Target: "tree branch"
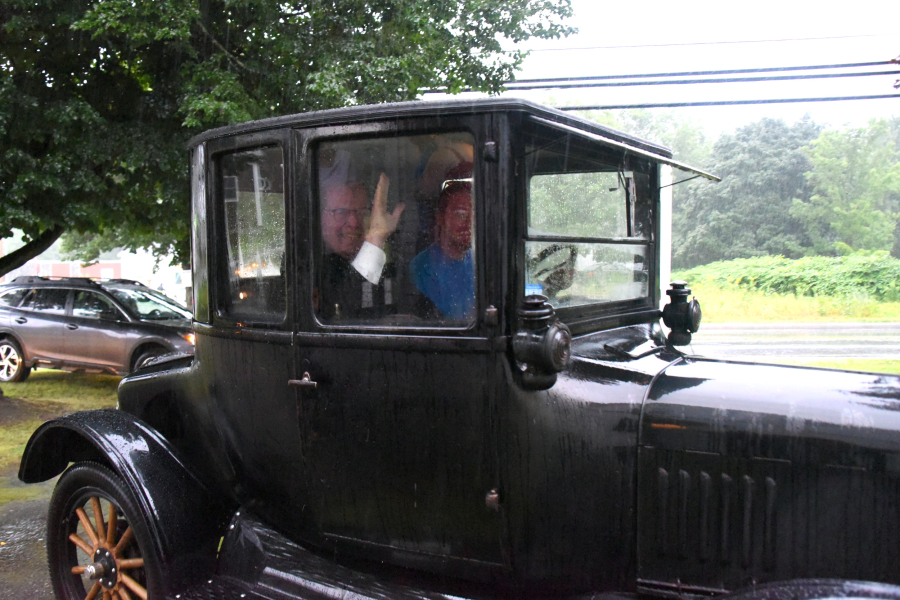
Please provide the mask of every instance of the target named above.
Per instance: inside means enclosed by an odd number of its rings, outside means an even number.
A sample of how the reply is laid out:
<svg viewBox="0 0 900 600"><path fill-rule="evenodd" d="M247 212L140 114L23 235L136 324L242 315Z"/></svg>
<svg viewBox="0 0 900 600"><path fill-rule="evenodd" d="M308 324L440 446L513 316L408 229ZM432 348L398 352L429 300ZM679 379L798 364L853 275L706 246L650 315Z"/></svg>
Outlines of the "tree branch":
<svg viewBox="0 0 900 600"><path fill-rule="evenodd" d="M240 68L250 73L257 75L263 75L262 73L246 66L235 56L225 48L205 26L201 21L197 20L197 23L202 31L219 50L224 53L227 59L233 62Z"/></svg>
<svg viewBox="0 0 900 600"><path fill-rule="evenodd" d="M23 265L33 258L39 255L49 248L64 232L65 228L60 225L55 225L42 233L36 238L29 242L24 246L7 255L0 257L0 276L4 275L9 272Z"/></svg>

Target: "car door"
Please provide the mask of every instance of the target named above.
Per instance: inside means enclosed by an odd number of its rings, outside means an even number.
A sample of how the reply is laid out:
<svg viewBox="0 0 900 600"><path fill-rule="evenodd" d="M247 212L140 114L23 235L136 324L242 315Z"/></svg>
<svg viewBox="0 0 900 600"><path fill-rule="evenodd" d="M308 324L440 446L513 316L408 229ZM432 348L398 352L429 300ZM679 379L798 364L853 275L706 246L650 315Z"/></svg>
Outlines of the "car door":
<svg viewBox="0 0 900 600"><path fill-rule="evenodd" d="M66 321L67 335L66 361L75 364L84 364L99 365L119 371L129 371L128 353L138 335L130 330L128 320L109 298L96 291L88 290L74 290L72 309L70 318Z"/></svg>
<svg viewBox="0 0 900 600"><path fill-rule="evenodd" d="M209 208L214 233L209 241L211 323L195 322L196 350L199 373L214 401L211 417L223 442L227 461L234 472L233 489L240 501L252 507L256 514L290 532L303 531L305 489L299 448L295 393L288 381L295 379L292 347L294 320L286 289L292 257L286 251L288 238L285 165L290 152L283 130L266 133L229 137L210 143Z"/></svg>
<svg viewBox="0 0 900 600"><path fill-rule="evenodd" d="M315 529L324 545L392 563L473 577L502 567L500 517L492 500L497 486L490 404L489 342L478 318L477 275L483 269L474 233L479 211L479 170L472 167L479 121L459 119L436 123L390 124L299 132L296 137L307 169L296 184L309 208L313 254L308 265L299 265L301 273L298 304L307 308L296 339L297 413L304 468ZM382 249L385 263L379 275L365 277L355 268L370 237L379 213L400 217ZM455 245L465 251L447 268L431 265L432 284L421 285L419 266L443 244L454 219ZM449 185L456 187L455 201L442 200ZM340 255L350 246L353 259ZM444 295L434 293L444 283Z"/></svg>
<svg viewBox="0 0 900 600"><path fill-rule="evenodd" d="M66 311L69 300L70 290L65 288L48 287L32 289L11 317L10 326L23 345L23 351L30 360L39 359L56 364L65 359L67 339L69 331L66 327Z"/></svg>

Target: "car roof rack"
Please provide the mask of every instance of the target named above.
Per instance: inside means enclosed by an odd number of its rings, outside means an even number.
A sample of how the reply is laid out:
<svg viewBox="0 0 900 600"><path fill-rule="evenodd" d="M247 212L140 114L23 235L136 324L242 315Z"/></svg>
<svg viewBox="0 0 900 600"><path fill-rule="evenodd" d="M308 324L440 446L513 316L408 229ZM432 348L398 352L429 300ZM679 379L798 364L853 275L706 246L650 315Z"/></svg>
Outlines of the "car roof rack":
<svg viewBox="0 0 900 600"><path fill-rule="evenodd" d="M38 276L28 275L23 275L15 278L9 283L40 283L38 282L51 283L78 284L98 287L105 283L123 284L137 286L147 288L147 286L139 281L121 278L105 279L100 280L87 277Z"/></svg>
<svg viewBox="0 0 900 600"><path fill-rule="evenodd" d="M141 282L133 280L120 278L116 278L114 279L103 280L99 283L113 283L133 285L143 287L148 287Z"/></svg>

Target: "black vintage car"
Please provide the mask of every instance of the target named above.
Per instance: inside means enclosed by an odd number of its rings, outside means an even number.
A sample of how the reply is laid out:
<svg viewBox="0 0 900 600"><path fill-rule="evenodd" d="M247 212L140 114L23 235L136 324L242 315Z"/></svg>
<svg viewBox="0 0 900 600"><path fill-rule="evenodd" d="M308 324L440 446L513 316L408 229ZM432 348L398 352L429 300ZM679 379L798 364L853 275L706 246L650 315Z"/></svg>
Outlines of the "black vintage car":
<svg viewBox="0 0 900 600"><path fill-rule="evenodd" d="M191 141L195 355L156 362L122 380L118 410L82 412L48 422L35 431L22 458L19 479L36 483L61 474L50 506L47 541L51 575L58 598L491 598L628 596L694 598L727 595L761 598L900 597L900 377L718 361L682 353L701 316L684 283L664 290L664 191L672 166L703 174L675 161L667 149L533 103L493 99L355 107L259 121L208 132Z"/></svg>

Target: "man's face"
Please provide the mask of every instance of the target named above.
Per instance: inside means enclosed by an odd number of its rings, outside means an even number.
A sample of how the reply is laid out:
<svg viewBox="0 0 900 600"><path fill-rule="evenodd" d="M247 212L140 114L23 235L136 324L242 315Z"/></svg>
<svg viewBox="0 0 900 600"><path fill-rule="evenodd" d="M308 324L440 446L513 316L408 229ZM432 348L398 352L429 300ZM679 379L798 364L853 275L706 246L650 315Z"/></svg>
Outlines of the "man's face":
<svg viewBox="0 0 900 600"><path fill-rule="evenodd" d="M326 190L321 222L323 239L328 253L334 253L349 260L354 258L363 244L365 233L365 221L368 210L368 201L364 190L360 187L337 186Z"/></svg>
<svg viewBox="0 0 900 600"><path fill-rule="evenodd" d="M439 241L442 249L447 256L455 260L461 259L469 249L471 245L472 229L472 204L470 191L464 188L449 192L446 208L439 216Z"/></svg>

